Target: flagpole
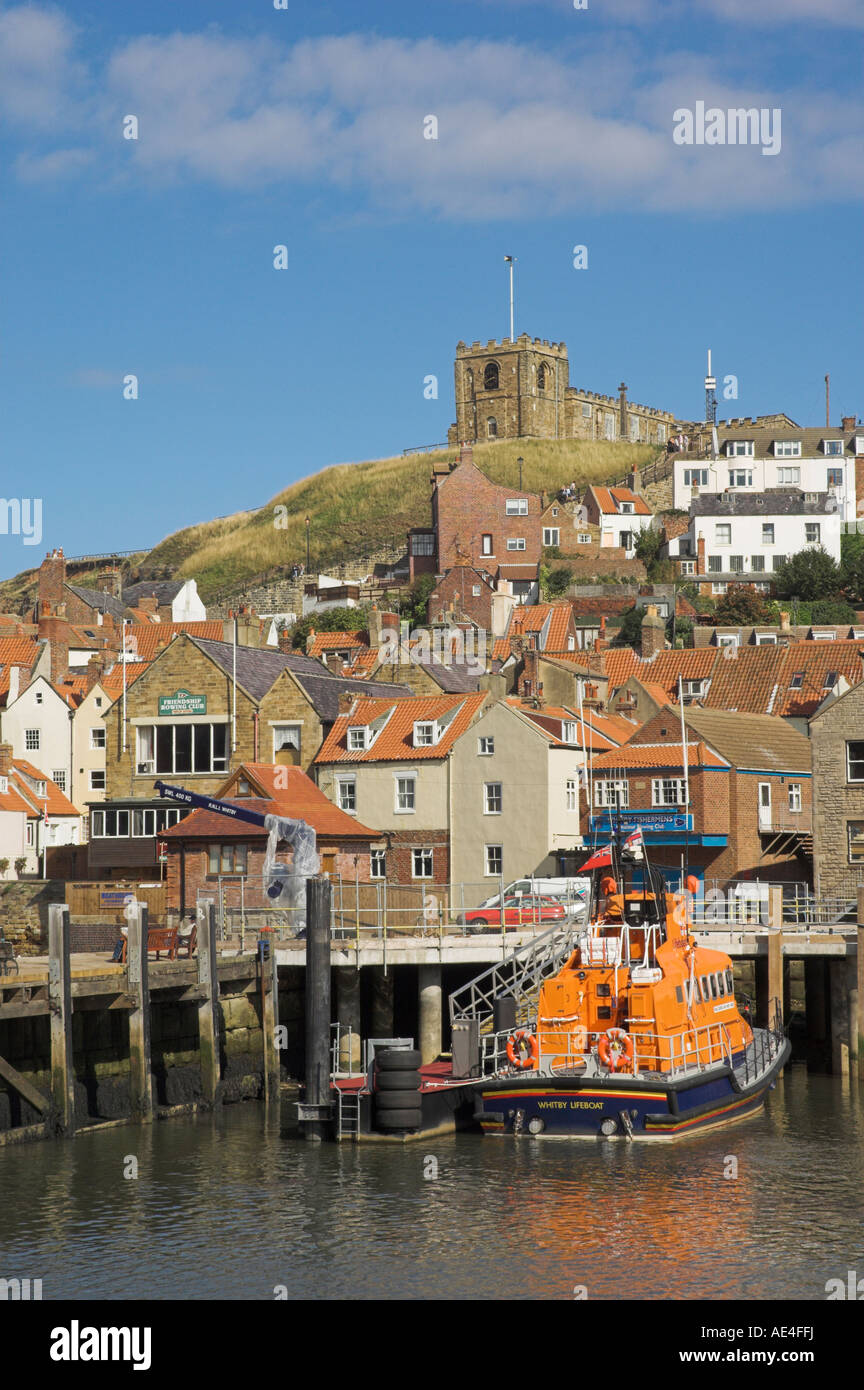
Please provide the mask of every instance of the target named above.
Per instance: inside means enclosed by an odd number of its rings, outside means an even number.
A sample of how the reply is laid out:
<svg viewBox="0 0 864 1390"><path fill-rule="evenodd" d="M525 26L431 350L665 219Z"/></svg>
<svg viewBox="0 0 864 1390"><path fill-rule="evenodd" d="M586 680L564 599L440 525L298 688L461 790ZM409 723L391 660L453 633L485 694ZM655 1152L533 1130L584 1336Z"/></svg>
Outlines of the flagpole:
<svg viewBox="0 0 864 1390"><path fill-rule="evenodd" d="M686 850L689 843L689 832L688 828L689 816L689 773L683 698L683 684L681 675L679 673L678 686L681 730L682 756L684 775L685 833L685 841L681 857L681 889L683 893L685 885L685 860Z"/></svg>

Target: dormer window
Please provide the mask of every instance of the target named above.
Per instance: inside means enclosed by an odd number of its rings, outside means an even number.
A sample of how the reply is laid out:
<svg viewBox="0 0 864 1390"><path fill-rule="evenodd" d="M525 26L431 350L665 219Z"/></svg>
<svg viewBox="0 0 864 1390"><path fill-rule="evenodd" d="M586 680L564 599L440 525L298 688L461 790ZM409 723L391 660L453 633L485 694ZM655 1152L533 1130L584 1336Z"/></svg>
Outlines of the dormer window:
<svg viewBox="0 0 864 1390"><path fill-rule="evenodd" d="M433 746L436 742L436 725L434 721L415 721L413 728L413 747L424 747Z"/></svg>
<svg viewBox="0 0 864 1390"><path fill-rule="evenodd" d="M790 689L796 690L802 688L804 679L804 672L797 672L792 675L790 682Z"/></svg>
<svg viewBox="0 0 864 1390"><path fill-rule="evenodd" d="M619 509L622 514L631 515L633 514L635 509L633 503L628 501L623 501L619 503Z"/></svg>
<svg viewBox="0 0 864 1390"><path fill-rule="evenodd" d="M838 678L838 673L835 671L828 671L825 676L824 687L826 689L831 689L836 685Z"/></svg>
<svg viewBox="0 0 864 1390"><path fill-rule="evenodd" d="M369 732L368 727L364 726L349 726L347 732L347 746L349 751L361 751L367 749Z"/></svg>
<svg viewBox="0 0 864 1390"><path fill-rule="evenodd" d="M841 439L825 439L823 442L823 448L825 456L842 456L844 452L844 441Z"/></svg>
<svg viewBox="0 0 864 1390"><path fill-rule="evenodd" d="M578 740L577 725L576 721L562 721L562 741L572 744L576 744Z"/></svg>
<svg viewBox="0 0 864 1390"><path fill-rule="evenodd" d="M795 458L801 457L801 441L795 440L778 440L774 442L774 457Z"/></svg>
<svg viewBox="0 0 864 1390"><path fill-rule="evenodd" d="M246 796L250 795L250 783L245 779L242 778L238 780L236 791L237 796Z"/></svg>
<svg viewBox="0 0 864 1390"><path fill-rule="evenodd" d="M751 440L729 440L726 447L727 457L745 457L750 458L754 456L754 442Z"/></svg>

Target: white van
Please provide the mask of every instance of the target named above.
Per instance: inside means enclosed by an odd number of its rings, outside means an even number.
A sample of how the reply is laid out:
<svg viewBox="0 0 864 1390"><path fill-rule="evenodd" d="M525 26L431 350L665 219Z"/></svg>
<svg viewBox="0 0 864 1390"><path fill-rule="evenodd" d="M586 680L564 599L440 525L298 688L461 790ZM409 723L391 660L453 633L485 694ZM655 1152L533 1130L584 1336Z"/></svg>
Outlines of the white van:
<svg viewBox="0 0 864 1390"><path fill-rule="evenodd" d="M504 888L504 897L529 897L538 895L559 899L573 917L587 915L591 885L591 877L563 878L541 878L523 878L512 882ZM478 905L484 908L500 906L499 896L497 893Z"/></svg>

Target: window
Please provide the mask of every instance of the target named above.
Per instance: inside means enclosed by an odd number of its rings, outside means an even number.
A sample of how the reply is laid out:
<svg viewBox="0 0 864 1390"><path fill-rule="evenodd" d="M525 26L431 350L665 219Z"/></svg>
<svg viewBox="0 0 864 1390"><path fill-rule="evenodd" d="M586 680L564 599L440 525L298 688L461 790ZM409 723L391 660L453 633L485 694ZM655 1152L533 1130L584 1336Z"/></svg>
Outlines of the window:
<svg viewBox="0 0 864 1390"><path fill-rule="evenodd" d="M820 523L805 523L805 538L806 544L819 544L821 536L821 527Z"/></svg>
<svg viewBox="0 0 864 1390"><path fill-rule="evenodd" d="M37 729L25 729L25 749L29 751L36 751L40 749L40 731Z"/></svg>
<svg viewBox="0 0 864 1390"><path fill-rule="evenodd" d="M730 545L732 541L731 528L731 523L717 523L715 526L715 544L720 545Z"/></svg>
<svg viewBox="0 0 864 1390"><path fill-rule="evenodd" d="M481 542L481 553L484 555L493 555L493 538L491 534L486 533L482 535Z"/></svg>
<svg viewBox="0 0 864 1390"><path fill-rule="evenodd" d="M629 434L631 442L638 442L639 438L639 418L631 415L629 418Z"/></svg>
<svg viewBox="0 0 864 1390"><path fill-rule="evenodd" d="M498 431L497 420L493 417L488 417L487 422L487 437L494 438L498 436Z"/></svg>
<svg viewBox="0 0 864 1390"><path fill-rule="evenodd" d="M812 640L821 641L834 641L837 635L832 631L820 631L812 630Z"/></svg>
<svg viewBox="0 0 864 1390"><path fill-rule="evenodd" d="M35 693L35 704L43 704L43 692L40 690Z"/></svg>
<svg viewBox="0 0 864 1390"><path fill-rule="evenodd" d="M739 555L733 555L729 557L729 568L732 573L741 573L744 569L744 557Z"/></svg>
<svg viewBox="0 0 864 1390"><path fill-rule="evenodd" d="M764 572L766 568L765 561L765 557L761 555L752 555L750 562L752 572Z"/></svg>
<svg viewBox="0 0 864 1390"><path fill-rule="evenodd" d="M790 485L797 486L800 482L800 467L778 467L778 483L781 485Z"/></svg>
<svg viewBox="0 0 864 1390"><path fill-rule="evenodd" d="M433 721L415 721L413 731L413 747L420 747L433 746L435 742L435 725Z"/></svg>
<svg viewBox="0 0 864 1390"><path fill-rule="evenodd" d="M578 787L578 783L575 778L566 780L566 808L568 812L578 812L579 808Z"/></svg>
<svg viewBox="0 0 864 1390"><path fill-rule="evenodd" d="M792 784L790 783L788 787L788 799L789 811L793 813L800 813L802 810L802 792L800 784Z"/></svg>
<svg viewBox="0 0 864 1390"><path fill-rule="evenodd" d="M94 697L94 704L96 708L101 708L103 703L102 697Z"/></svg>
<svg viewBox="0 0 864 1390"><path fill-rule="evenodd" d="M91 750L97 750L106 748L106 731L103 725L102 727L92 727L90 730L90 740L89 745Z"/></svg>
<svg viewBox="0 0 864 1390"><path fill-rule="evenodd" d="M497 363L491 362L486 365L484 372L484 389L489 390L499 390L499 368Z"/></svg>
<svg viewBox="0 0 864 1390"><path fill-rule="evenodd" d="M705 682L699 679L682 680L683 692L685 695L696 696L701 696L704 691Z"/></svg>
<svg viewBox="0 0 864 1390"><path fill-rule="evenodd" d="M774 572L782 568L786 561L786 557L784 553L783 555L774 555L772 558L772 565Z"/></svg>
<svg viewBox="0 0 864 1390"><path fill-rule="evenodd" d="M582 414L583 418L590 418L591 412L591 408L590 404L582 403Z"/></svg>
<svg viewBox="0 0 864 1390"><path fill-rule="evenodd" d="M773 546L775 537L775 528L773 523L762 523L762 544Z"/></svg>
<svg viewBox="0 0 864 1390"><path fill-rule="evenodd" d="M502 784L499 782L489 782L484 784L484 814L501 814L502 810Z"/></svg>
<svg viewBox="0 0 864 1390"><path fill-rule="evenodd" d="M590 533L579 533L577 536L577 543L582 544L590 544L592 538Z"/></svg>
<svg viewBox="0 0 864 1390"><path fill-rule="evenodd" d="M560 543L560 528L544 528L543 533L543 546L558 546Z"/></svg>
<svg viewBox="0 0 864 1390"><path fill-rule="evenodd" d="M401 813L410 813L415 810L416 778L412 776L396 777L396 798L395 811Z"/></svg>
<svg viewBox="0 0 864 1390"><path fill-rule="evenodd" d="M755 640L755 646L772 645L777 645L777 638L775 634L757 634Z"/></svg>
<svg viewBox="0 0 864 1390"><path fill-rule="evenodd" d="M296 724L273 725L273 753L275 761L276 754L285 749L295 750L299 752L301 744L301 726Z"/></svg>
<svg viewBox="0 0 864 1390"><path fill-rule="evenodd" d="M848 852L848 859L851 864L864 864L864 821L857 820L847 822Z"/></svg>
<svg viewBox="0 0 864 1390"><path fill-rule="evenodd" d="M433 879L433 851L431 847L424 847L412 849L412 878L417 879Z"/></svg>
<svg viewBox="0 0 864 1390"><path fill-rule="evenodd" d="M663 444L666 440L666 432L665 425L661 424L657 426L657 442Z"/></svg>
<svg viewBox="0 0 864 1390"><path fill-rule="evenodd" d="M374 880L384 879L386 876L386 855L384 850L379 849L370 851L370 878Z"/></svg>
<svg viewBox="0 0 864 1390"><path fill-rule="evenodd" d="M411 553L415 556L430 556L434 554L434 535L430 534L415 534L410 537L411 545Z"/></svg>
<svg viewBox="0 0 864 1390"><path fill-rule="evenodd" d="M728 584L724 582L716 582L712 584L712 594L718 595L725 594L728 589Z"/></svg>
<svg viewBox="0 0 864 1390"><path fill-rule="evenodd" d="M347 748L351 751L365 750L367 747L367 738L368 730L366 726L349 726L347 730Z"/></svg>
<svg viewBox="0 0 864 1390"><path fill-rule="evenodd" d="M135 838L148 838L153 837L168 826L175 824L179 821L180 815L179 808L134 808L132 815L131 835Z"/></svg>
<svg viewBox="0 0 864 1390"><path fill-rule="evenodd" d="M166 724L139 726L136 730L136 768L138 775L151 775L155 773L209 773L228 770L228 724Z"/></svg>
<svg viewBox="0 0 864 1390"><path fill-rule="evenodd" d="M718 647L737 647L739 644L738 636L733 634L719 635L717 641Z"/></svg>
<svg viewBox="0 0 864 1390"><path fill-rule="evenodd" d="M520 516L528 514L528 498L511 498L505 500L505 511L506 515L518 515Z"/></svg>
<svg viewBox="0 0 864 1390"><path fill-rule="evenodd" d="M802 688L804 679L804 672L796 672L792 674L790 682L790 689L798 689Z"/></svg>
<svg viewBox="0 0 864 1390"><path fill-rule="evenodd" d="M752 486L752 470L746 469L733 469L729 471L729 487L748 487Z"/></svg>
<svg viewBox="0 0 864 1390"><path fill-rule="evenodd" d="M91 827L93 838L124 838L129 836L130 830L130 812L126 809L111 809L93 811L91 819Z"/></svg>
<svg viewBox="0 0 864 1390"><path fill-rule="evenodd" d="M670 778L672 779L652 779L652 806L676 806L685 804L685 784L684 779Z"/></svg>
<svg viewBox="0 0 864 1390"><path fill-rule="evenodd" d="M499 845L486 844L485 849L485 876L490 877L501 877L503 874L503 847Z"/></svg>
<svg viewBox="0 0 864 1390"><path fill-rule="evenodd" d="M823 688L827 690L833 689L837 682L838 678L838 672L832 670L827 672L824 680L824 684Z"/></svg>
<svg viewBox="0 0 864 1390"><path fill-rule="evenodd" d="M65 770L54 770L51 774L51 779L60 790L65 793L66 789L66 774Z"/></svg>
<svg viewBox="0 0 864 1390"><path fill-rule="evenodd" d="M615 439L615 415L611 412L605 412L605 437L611 441Z"/></svg>
<svg viewBox="0 0 864 1390"><path fill-rule="evenodd" d="M340 809L351 814L356 813L356 779L352 777L337 777L338 804Z"/></svg>
<svg viewBox="0 0 864 1390"><path fill-rule="evenodd" d="M538 371L537 378L538 389L542 391L547 388L548 370L545 364L541 364Z"/></svg>
<svg viewBox="0 0 864 1390"><path fill-rule="evenodd" d="M595 808L613 808L620 805L622 809L629 807L629 782L625 779L611 781L595 781L594 786L594 792Z"/></svg>
<svg viewBox="0 0 864 1390"><path fill-rule="evenodd" d="M695 575L696 571L696 561L691 559L683 560L680 564L680 573L683 575Z"/></svg>
<svg viewBox="0 0 864 1390"><path fill-rule="evenodd" d="M562 722L562 729L561 736L563 741L569 743L574 744L578 742L578 727L575 721L566 720Z"/></svg>
<svg viewBox="0 0 864 1390"><path fill-rule="evenodd" d="M843 482L843 470L840 468L829 468L827 471L827 486L828 490L842 488Z"/></svg>
<svg viewBox="0 0 864 1390"><path fill-rule="evenodd" d="M852 782L864 781L864 742L858 741L848 741L846 745L847 755L847 781Z"/></svg>
<svg viewBox="0 0 864 1390"><path fill-rule="evenodd" d="M779 440L774 443L774 451L775 457L794 458L801 456L801 442L788 440L785 441Z"/></svg>
<svg viewBox="0 0 864 1390"><path fill-rule="evenodd" d="M716 556L708 556L708 573L717 573L722 572L722 557Z"/></svg>
<svg viewBox="0 0 864 1390"><path fill-rule="evenodd" d="M508 551L525 551L526 547L526 541L524 537L517 537L513 538L507 538L506 547Z"/></svg>
<svg viewBox="0 0 864 1390"><path fill-rule="evenodd" d="M236 845L221 843L210 843L208 847L208 875L229 874L240 874L245 875L247 871L247 846L242 844Z"/></svg>
<svg viewBox="0 0 864 1390"><path fill-rule="evenodd" d="M827 456L842 456L844 452L844 441L841 439L824 440L824 451Z"/></svg>
<svg viewBox="0 0 864 1390"><path fill-rule="evenodd" d="M493 755L495 750L494 743L494 736L483 736L478 738L478 754L485 756Z"/></svg>
<svg viewBox="0 0 864 1390"><path fill-rule="evenodd" d="M481 585L472 585L472 597L479 597L481 594Z"/></svg>
<svg viewBox="0 0 864 1390"><path fill-rule="evenodd" d="M754 451L754 444L752 440L745 440L743 441L729 441L727 444L727 457L753 457Z"/></svg>

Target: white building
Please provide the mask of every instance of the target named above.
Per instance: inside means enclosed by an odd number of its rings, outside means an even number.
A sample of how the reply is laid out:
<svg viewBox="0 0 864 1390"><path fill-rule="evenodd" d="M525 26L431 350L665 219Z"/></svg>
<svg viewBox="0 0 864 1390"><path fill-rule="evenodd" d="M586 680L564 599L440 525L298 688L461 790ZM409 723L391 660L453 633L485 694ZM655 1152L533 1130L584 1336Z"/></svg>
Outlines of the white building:
<svg viewBox="0 0 864 1390"><path fill-rule="evenodd" d="M673 457L673 504L676 509L688 510L694 497L734 492L750 495L764 494L776 489L798 489L805 494L831 494L836 498L841 518L848 521L856 519L856 457L864 464L864 427L856 427L854 417L846 417L841 429L794 427L791 422L765 426L746 420L729 422L718 427L718 454L704 458L689 452Z"/></svg>
<svg viewBox="0 0 864 1390"><path fill-rule="evenodd" d="M810 547L824 549L836 562L840 561L843 518L836 500L826 493L808 494L797 491L779 492L756 494L733 492L717 495L705 494L692 501L689 531L668 542L668 553L683 577L711 578L716 593L723 593L729 581L749 583L768 591L772 575L791 556Z"/></svg>
<svg viewBox="0 0 864 1390"><path fill-rule="evenodd" d="M72 728L73 710L46 677L38 674L21 693L9 700L0 720L2 739L12 747L14 757L36 762L64 794L70 790L73 745Z"/></svg>
<svg viewBox="0 0 864 1390"><path fill-rule="evenodd" d="M633 558L640 533L656 524L650 507L642 496L625 487L609 487L590 486L583 499L581 509L586 524L599 527L599 541L601 548L621 547L628 558Z"/></svg>

